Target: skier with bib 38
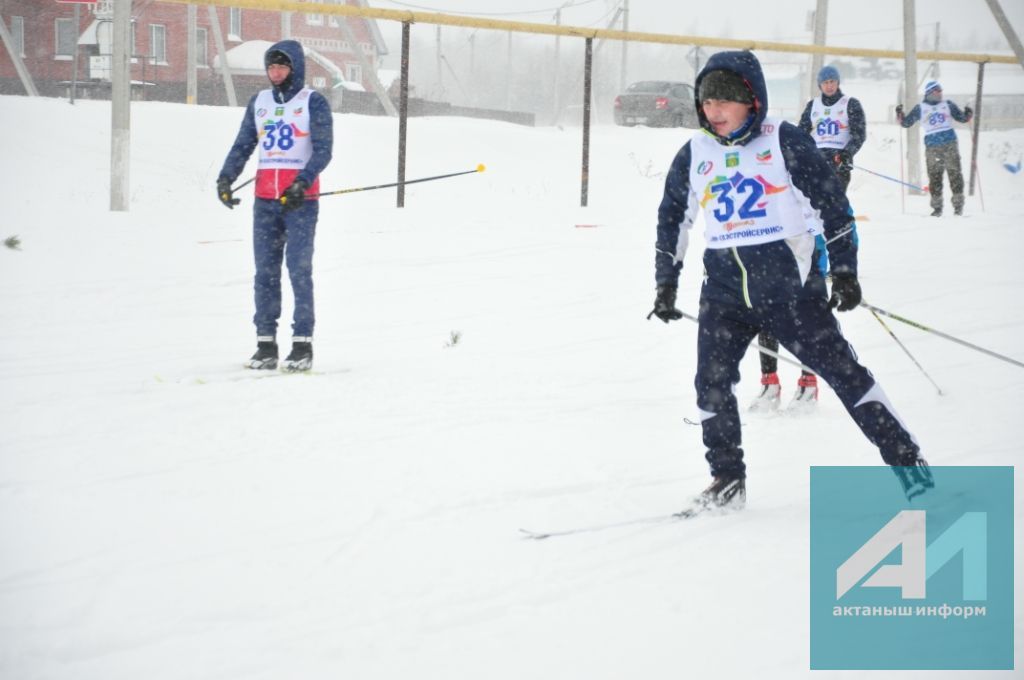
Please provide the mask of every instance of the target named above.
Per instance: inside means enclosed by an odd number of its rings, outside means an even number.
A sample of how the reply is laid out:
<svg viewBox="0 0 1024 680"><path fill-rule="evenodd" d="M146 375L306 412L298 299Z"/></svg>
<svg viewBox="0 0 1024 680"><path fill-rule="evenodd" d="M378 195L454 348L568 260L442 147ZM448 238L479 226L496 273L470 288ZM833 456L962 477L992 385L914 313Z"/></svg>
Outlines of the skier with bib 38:
<svg viewBox="0 0 1024 680"><path fill-rule="evenodd" d="M231 188L255 148L259 144L255 191L253 237L255 264L255 323L257 336L257 351L246 364L247 369L276 369L278 363L277 326L281 311L281 261L286 261L294 297L293 336L292 348L282 367L286 371L306 371L312 367L312 338L315 322L313 293L312 262L318 213L319 175L332 159L333 122L331 108L324 96L304 85L305 66L302 46L294 40L285 40L272 45L264 55L266 71L272 87L255 94L248 104L238 134L220 172L217 184L218 198L230 209L236 204Z"/></svg>
<svg viewBox="0 0 1024 680"><path fill-rule="evenodd" d="M669 170L658 214L655 272L657 294L653 314L667 323L683 316L675 306L678 280L696 212L703 209L705 220L704 280L700 296L696 390L706 455L714 481L694 502L699 508L743 505L746 473L735 387L740 380L739 364L752 339L763 329L772 333L788 350L827 381L863 433L879 450L885 463L893 467L908 499L935 485L919 448L870 372L859 364L831 309L847 312L860 304L861 292L857 277L857 250L848 228L852 219L840 183L810 137L789 122L767 117L767 91L761 66L751 51L728 51L711 56L696 80L696 106L702 129L680 149ZM814 264L816 235L825 233L832 272L832 289L830 298L822 274Z"/></svg>

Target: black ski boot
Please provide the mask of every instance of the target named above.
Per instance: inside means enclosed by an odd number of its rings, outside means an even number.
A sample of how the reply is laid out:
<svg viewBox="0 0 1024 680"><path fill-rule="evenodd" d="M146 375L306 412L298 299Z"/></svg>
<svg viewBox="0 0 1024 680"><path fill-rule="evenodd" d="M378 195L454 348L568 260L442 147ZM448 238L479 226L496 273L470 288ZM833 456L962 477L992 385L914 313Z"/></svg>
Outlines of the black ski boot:
<svg viewBox="0 0 1024 680"><path fill-rule="evenodd" d="M245 365L245 368L259 370L273 370L277 368L279 352L275 337L269 336L258 336L257 350Z"/></svg>
<svg viewBox="0 0 1024 680"><path fill-rule="evenodd" d="M727 475L721 475L713 478L713 482L698 496L692 500L688 506L674 516L680 518L691 518L706 513L718 513L742 509L745 505L746 496L745 489L745 478Z"/></svg>
<svg viewBox="0 0 1024 680"><path fill-rule="evenodd" d="M283 363L282 370L289 372L301 372L311 370L313 357L312 342L312 337L304 336L293 337L292 350Z"/></svg>
<svg viewBox="0 0 1024 680"><path fill-rule="evenodd" d="M703 491L696 502L703 508L708 509L717 508L740 509L744 507L746 498L745 485L745 477L723 476L713 477L713 483Z"/></svg>

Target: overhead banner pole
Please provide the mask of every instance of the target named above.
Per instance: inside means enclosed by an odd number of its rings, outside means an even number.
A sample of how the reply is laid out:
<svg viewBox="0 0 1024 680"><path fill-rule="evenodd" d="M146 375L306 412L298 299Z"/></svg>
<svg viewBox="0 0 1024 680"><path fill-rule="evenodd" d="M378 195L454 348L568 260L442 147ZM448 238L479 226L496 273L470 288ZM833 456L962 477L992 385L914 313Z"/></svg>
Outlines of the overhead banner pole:
<svg viewBox="0 0 1024 680"><path fill-rule="evenodd" d="M624 40L655 44L714 46L729 49L842 56L855 56L891 59L903 59L903 51L830 45L820 46L770 41L629 31L479 18L472 16L460 16L431 12L418 12L336 4L316 4L295 0L160 0L162 4L194 4L269 11L308 12L341 17L357 17L423 24L520 32L542 35L556 35L607 40ZM971 53L937 52L929 50L918 52L918 59L969 62L976 63L980 62L1018 64L1014 56Z"/></svg>

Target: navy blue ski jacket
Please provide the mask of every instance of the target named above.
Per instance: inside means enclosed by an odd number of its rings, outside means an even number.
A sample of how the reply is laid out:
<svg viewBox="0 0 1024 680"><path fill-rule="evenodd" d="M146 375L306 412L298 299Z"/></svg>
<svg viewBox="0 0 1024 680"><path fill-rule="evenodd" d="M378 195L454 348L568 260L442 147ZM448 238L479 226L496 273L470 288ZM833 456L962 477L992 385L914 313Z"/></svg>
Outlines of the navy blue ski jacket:
<svg viewBox="0 0 1024 680"><path fill-rule="evenodd" d="M331 161L333 144L333 120L330 105L324 96L318 92L313 92L309 99L310 130L313 153L307 164L296 176L310 186ZM255 121L254 106L257 94L248 103L239 131L220 172L219 178L227 178L232 184L242 172L259 139ZM301 44L293 40L282 40L268 48L267 53L278 50L289 56L292 71L290 79L284 82L285 88L271 87L275 101L286 103L305 87L305 60Z"/></svg>
<svg viewBox="0 0 1024 680"><path fill-rule="evenodd" d="M746 50L715 53L703 68L695 83L695 104L701 128L696 134L708 134L724 145L744 145L759 135L768 107L767 89L761 67L755 56ZM801 280L795 255L785 239L767 243L706 250L703 258L707 281L703 296L756 306L790 300L802 291L805 281ZM794 188L806 195L823 222L826 241L838 237L827 246L833 274L842 272L857 275L857 249L850 232L840 236L853 222L847 199L832 167L820 153L811 137L791 123L781 122L780 142L785 164ZM701 207L692 199L689 176L692 147L688 141L676 155L667 176L658 215L655 267L655 279L659 286L677 286L687 245L689 231ZM708 72L721 69L740 74L755 95L754 117L747 130L734 139L725 139L714 133L703 112L699 96L701 81Z"/></svg>

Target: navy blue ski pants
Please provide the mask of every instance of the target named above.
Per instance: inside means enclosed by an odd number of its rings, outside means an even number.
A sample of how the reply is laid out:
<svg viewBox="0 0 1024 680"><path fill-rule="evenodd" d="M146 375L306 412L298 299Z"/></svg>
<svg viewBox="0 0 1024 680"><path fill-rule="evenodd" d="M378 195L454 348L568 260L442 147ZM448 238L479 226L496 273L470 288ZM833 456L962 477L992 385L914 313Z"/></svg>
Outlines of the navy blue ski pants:
<svg viewBox="0 0 1024 680"><path fill-rule="evenodd" d="M253 241L255 267L254 291L255 301L254 322L258 336L275 336L282 305L281 277L282 263L285 259L294 296L293 336L312 336L315 322L312 271L312 262L319 204L318 200L306 200L297 208L286 211L279 201L257 198L254 203Z"/></svg>
<svg viewBox="0 0 1024 680"><path fill-rule="evenodd" d="M701 416L706 456L714 476L745 476L739 414L734 388L740 379L739 365L751 342L763 330L769 332L785 347L828 383L867 438L878 448L885 463L892 465L913 465L919 450L917 443L899 419L884 393L869 371L859 363L853 350L842 334L835 316L828 307L824 279L812 272L799 297L794 302L753 309L746 307L742 301L729 302L707 296L707 283L702 291L699 316L698 359L696 379L697 403Z"/></svg>

